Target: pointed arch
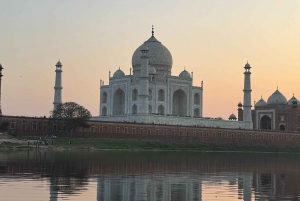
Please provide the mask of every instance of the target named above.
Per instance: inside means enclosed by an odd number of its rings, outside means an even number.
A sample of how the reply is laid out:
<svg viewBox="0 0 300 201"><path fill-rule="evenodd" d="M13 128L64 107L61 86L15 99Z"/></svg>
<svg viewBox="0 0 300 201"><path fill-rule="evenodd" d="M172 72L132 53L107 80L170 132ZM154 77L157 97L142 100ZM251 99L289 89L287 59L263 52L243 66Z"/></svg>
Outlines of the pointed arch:
<svg viewBox="0 0 300 201"><path fill-rule="evenodd" d="M260 129L265 129L270 130L272 129L272 125L271 118L266 115L265 115L261 118L260 123Z"/></svg>
<svg viewBox="0 0 300 201"><path fill-rule="evenodd" d="M165 93L163 89L160 89L158 92L158 101L165 101Z"/></svg>
<svg viewBox="0 0 300 201"><path fill-rule="evenodd" d="M200 103L200 97L199 93L195 93L194 96L194 103L195 105L199 105Z"/></svg>
<svg viewBox="0 0 300 201"><path fill-rule="evenodd" d="M107 92L103 92L105 93L102 93L102 97L101 100L102 98L102 103L107 103Z"/></svg>
<svg viewBox="0 0 300 201"><path fill-rule="evenodd" d="M152 89L149 89L149 93L148 100L151 101L152 101Z"/></svg>
<svg viewBox="0 0 300 201"><path fill-rule="evenodd" d="M176 115L185 116L187 115L187 96L185 92L183 90L179 89L178 90L174 92L173 96L172 109L172 115Z"/></svg>
<svg viewBox="0 0 300 201"><path fill-rule="evenodd" d="M107 116L107 109L108 108L104 107L102 109L102 116Z"/></svg>
<svg viewBox="0 0 300 201"><path fill-rule="evenodd" d="M115 91L113 98L113 115L124 115L125 113L125 94L123 90L119 88L119 89Z"/></svg>
<svg viewBox="0 0 300 201"><path fill-rule="evenodd" d="M195 108L194 111L194 116L196 117L200 117L200 110L197 108Z"/></svg>
<svg viewBox="0 0 300 201"><path fill-rule="evenodd" d="M158 108L158 114L160 115L164 115L164 106L162 105L161 104Z"/></svg>
<svg viewBox="0 0 300 201"><path fill-rule="evenodd" d="M151 114L152 112L152 106L150 104L148 107L148 113Z"/></svg>
<svg viewBox="0 0 300 201"><path fill-rule="evenodd" d="M137 105L135 103L132 107L132 114L137 114Z"/></svg>
<svg viewBox="0 0 300 201"><path fill-rule="evenodd" d="M132 101L137 101L138 97L138 90L136 89L135 88L132 92Z"/></svg>

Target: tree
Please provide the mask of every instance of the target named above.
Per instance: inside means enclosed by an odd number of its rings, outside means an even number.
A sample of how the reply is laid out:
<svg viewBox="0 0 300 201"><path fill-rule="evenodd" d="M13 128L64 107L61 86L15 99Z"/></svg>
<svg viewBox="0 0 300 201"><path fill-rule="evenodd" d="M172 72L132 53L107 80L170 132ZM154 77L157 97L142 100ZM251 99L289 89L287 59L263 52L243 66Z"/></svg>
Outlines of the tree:
<svg viewBox="0 0 300 201"><path fill-rule="evenodd" d="M80 105L74 102L67 102L57 105L56 109L51 111L51 118L58 120L60 120L64 123L64 127L65 125L68 133L69 131L72 137L72 135L74 130L80 127L87 128L91 126L86 122L91 118L91 114L87 109Z"/></svg>

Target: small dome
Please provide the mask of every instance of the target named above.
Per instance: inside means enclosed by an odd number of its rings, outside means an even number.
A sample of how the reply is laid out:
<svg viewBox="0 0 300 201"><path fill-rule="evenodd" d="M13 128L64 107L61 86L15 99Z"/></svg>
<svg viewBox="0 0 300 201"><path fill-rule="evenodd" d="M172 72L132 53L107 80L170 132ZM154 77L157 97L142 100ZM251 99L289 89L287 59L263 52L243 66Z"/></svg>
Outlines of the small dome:
<svg viewBox="0 0 300 201"><path fill-rule="evenodd" d="M232 113L229 117L228 119L237 119L235 115Z"/></svg>
<svg viewBox="0 0 300 201"><path fill-rule="evenodd" d="M296 101L298 105L299 101L298 99L294 97L294 94L293 97L288 101L288 105L293 105L293 102Z"/></svg>
<svg viewBox="0 0 300 201"><path fill-rule="evenodd" d="M148 68L149 72L149 75L156 75L156 69L150 65L149 66L149 70Z"/></svg>
<svg viewBox="0 0 300 201"><path fill-rule="evenodd" d="M267 104L263 99L262 97L255 105L255 107L258 107L267 105Z"/></svg>
<svg viewBox="0 0 300 201"><path fill-rule="evenodd" d="M125 76L124 72L122 70L118 69L113 75L114 78L118 78L123 77Z"/></svg>
<svg viewBox="0 0 300 201"><path fill-rule="evenodd" d="M247 62L245 65L246 68L249 68L250 66L251 65Z"/></svg>
<svg viewBox="0 0 300 201"><path fill-rule="evenodd" d="M55 66L62 66L61 62L59 61L58 61Z"/></svg>
<svg viewBox="0 0 300 201"><path fill-rule="evenodd" d="M269 105L276 104L280 104L284 105L283 104L285 105L287 102L287 100L285 96L281 94L282 93L278 91L278 89L268 98L267 103Z"/></svg>
<svg viewBox="0 0 300 201"><path fill-rule="evenodd" d="M189 72L185 70L183 70L179 75L180 78L186 78L191 79L191 76Z"/></svg>
<svg viewBox="0 0 300 201"><path fill-rule="evenodd" d="M238 105L238 107L242 107L243 106L241 102L239 102Z"/></svg>

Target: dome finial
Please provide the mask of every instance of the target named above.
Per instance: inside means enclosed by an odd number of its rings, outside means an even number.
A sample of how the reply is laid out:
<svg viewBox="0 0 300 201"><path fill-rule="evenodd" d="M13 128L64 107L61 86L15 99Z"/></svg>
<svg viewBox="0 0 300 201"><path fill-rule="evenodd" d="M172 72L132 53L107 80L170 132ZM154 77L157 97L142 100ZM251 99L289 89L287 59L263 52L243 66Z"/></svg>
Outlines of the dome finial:
<svg viewBox="0 0 300 201"><path fill-rule="evenodd" d="M277 85L277 89L278 91L278 87Z"/></svg>
<svg viewBox="0 0 300 201"><path fill-rule="evenodd" d="M154 26L152 24L152 36L154 36Z"/></svg>
<svg viewBox="0 0 300 201"><path fill-rule="evenodd" d="M119 69L120 71L120 67L119 65Z"/></svg>

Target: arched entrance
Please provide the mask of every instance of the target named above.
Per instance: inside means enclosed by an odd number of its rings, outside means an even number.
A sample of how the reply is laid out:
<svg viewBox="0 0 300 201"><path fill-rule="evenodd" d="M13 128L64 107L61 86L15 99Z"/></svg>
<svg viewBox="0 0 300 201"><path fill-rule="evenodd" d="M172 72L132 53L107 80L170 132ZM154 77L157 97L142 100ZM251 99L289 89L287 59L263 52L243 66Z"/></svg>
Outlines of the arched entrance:
<svg viewBox="0 0 300 201"><path fill-rule="evenodd" d="M195 117L199 117L200 116L200 112L198 108L194 109L194 115Z"/></svg>
<svg viewBox="0 0 300 201"><path fill-rule="evenodd" d="M165 101L165 94L163 89L160 89L158 92L158 101Z"/></svg>
<svg viewBox="0 0 300 201"><path fill-rule="evenodd" d="M285 131L286 127L285 129L285 125L281 124L280 126L280 130L283 131Z"/></svg>
<svg viewBox="0 0 300 201"><path fill-rule="evenodd" d="M115 91L113 98L113 115L124 115L125 113L125 94L123 90L119 89Z"/></svg>
<svg viewBox="0 0 300 201"><path fill-rule="evenodd" d="M138 93L137 89L134 89L132 92L132 101L137 101L138 97Z"/></svg>
<svg viewBox="0 0 300 201"><path fill-rule="evenodd" d="M151 114L152 112L152 106L150 104L148 107L148 113Z"/></svg>
<svg viewBox="0 0 300 201"><path fill-rule="evenodd" d="M134 104L132 107L132 114L137 114L137 105Z"/></svg>
<svg viewBox="0 0 300 201"><path fill-rule="evenodd" d="M158 108L158 114L160 115L164 115L164 106L162 105L161 104Z"/></svg>
<svg viewBox="0 0 300 201"><path fill-rule="evenodd" d="M107 93L105 91L102 95L102 103L107 103Z"/></svg>
<svg viewBox="0 0 300 201"><path fill-rule="evenodd" d="M200 96L197 92L194 96L194 103L195 105L199 105L200 103Z"/></svg>
<svg viewBox="0 0 300 201"><path fill-rule="evenodd" d="M175 91L173 95L172 110L172 115L176 115L185 116L187 115L187 96L185 92L183 90L179 89L180 90Z"/></svg>
<svg viewBox="0 0 300 201"><path fill-rule="evenodd" d="M266 115L265 115L261 118L260 123L260 129L269 130L271 130L272 126L271 128L271 118Z"/></svg>
<svg viewBox="0 0 300 201"><path fill-rule="evenodd" d="M102 109L102 116L107 116L107 109L108 108L104 107Z"/></svg>

